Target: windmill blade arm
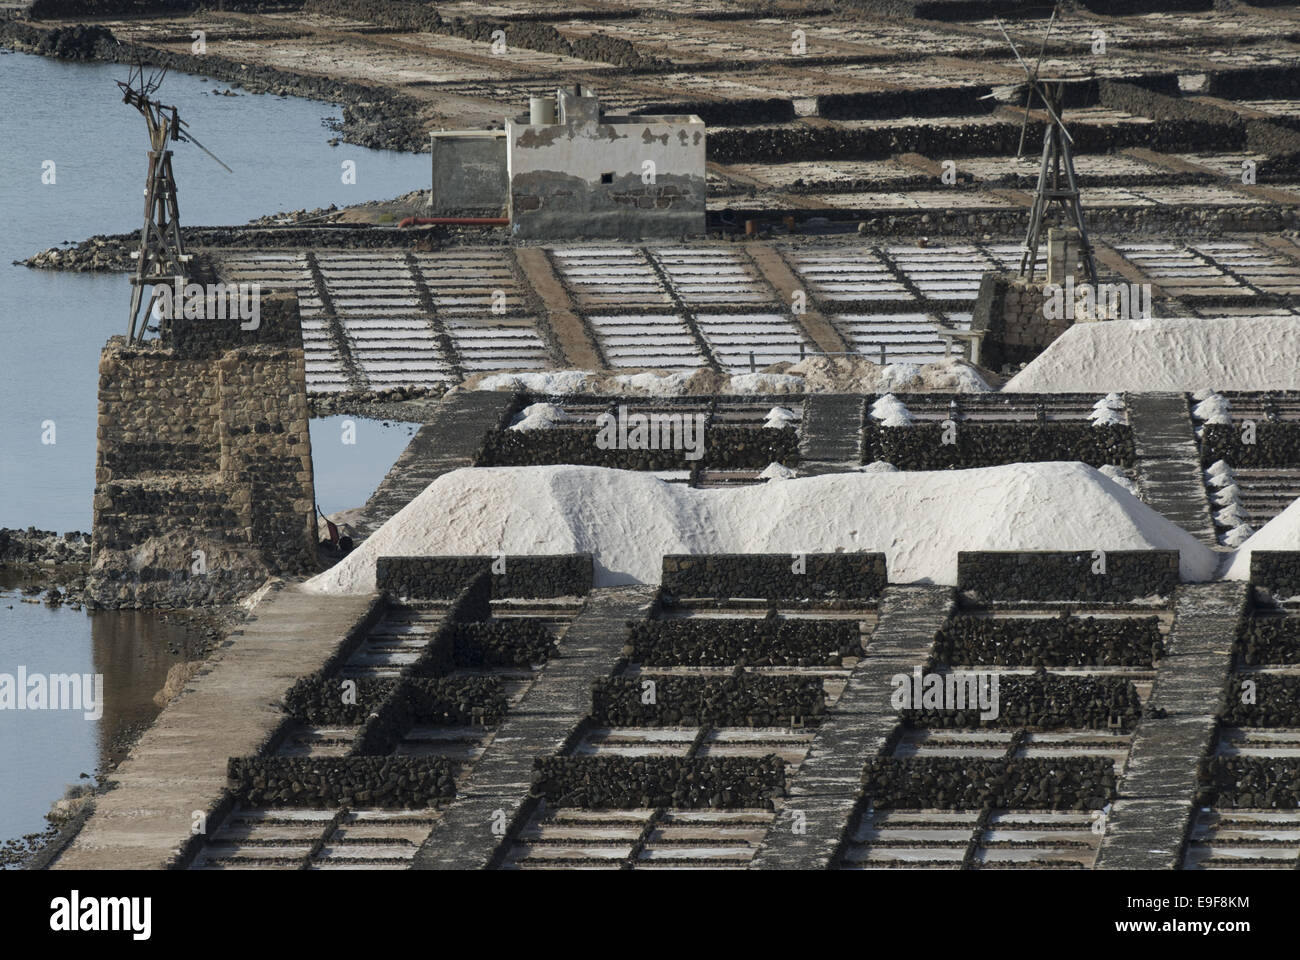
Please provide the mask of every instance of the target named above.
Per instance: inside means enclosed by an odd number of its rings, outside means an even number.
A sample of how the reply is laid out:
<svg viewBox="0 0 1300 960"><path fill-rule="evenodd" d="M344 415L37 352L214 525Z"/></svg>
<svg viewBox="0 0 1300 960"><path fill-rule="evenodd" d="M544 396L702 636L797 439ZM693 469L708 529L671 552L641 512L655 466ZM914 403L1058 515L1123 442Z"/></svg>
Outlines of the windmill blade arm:
<svg viewBox="0 0 1300 960"><path fill-rule="evenodd" d="M197 147L210 157L221 166L229 173L233 173L233 170L228 166L218 157L204 146L188 132L183 132L178 139L191 143Z"/></svg>
<svg viewBox="0 0 1300 960"><path fill-rule="evenodd" d="M1022 57L1000 19L996 19L995 21L1011 48L1017 60L1025 71L1026 75L1032 82L1034 78L1027 64Z"/></svg>
<svg viewBox="0 0 1300 960"><path fill-rule="evenodd" d="M1043 58L1050 37L1059 8L1059 4L1053 7L1053 11L1046 31L1043 38L1035 65L1033 77L1036 79L1040 71L1042 58Z"/></svg>

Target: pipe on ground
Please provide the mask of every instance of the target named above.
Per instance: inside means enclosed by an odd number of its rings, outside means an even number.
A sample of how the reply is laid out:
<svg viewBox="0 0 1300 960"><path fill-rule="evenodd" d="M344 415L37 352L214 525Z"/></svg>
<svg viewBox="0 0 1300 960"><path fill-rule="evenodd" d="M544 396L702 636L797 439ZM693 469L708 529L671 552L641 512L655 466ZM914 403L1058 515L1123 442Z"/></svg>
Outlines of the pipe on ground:
<svg viewBox="0 0 1300 960"><path fill-rule="evenodd" d="M507 226L510 222L509 218L475 217L417 217L411 216L399 221L398 228L404 228L414 225L447 225L470 226Z"/></svg>

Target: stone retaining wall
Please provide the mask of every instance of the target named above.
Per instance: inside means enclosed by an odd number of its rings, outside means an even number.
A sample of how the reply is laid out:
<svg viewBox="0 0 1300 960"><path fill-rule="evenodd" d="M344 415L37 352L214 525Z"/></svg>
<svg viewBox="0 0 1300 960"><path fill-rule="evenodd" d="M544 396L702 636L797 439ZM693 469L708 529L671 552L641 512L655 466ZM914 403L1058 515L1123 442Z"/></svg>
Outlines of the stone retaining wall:
<svg viewBox="0 0 1300 960"><path fill-rule="evenodd" d="M932 658L933 662L959 666L1005 665L1010 666L1134 666L1150 668L1164 649L1157 617L1110 618L1076 617L1065 613L1056 618L1020 618L998 619L970 616L956 616L938 633Z"/></svg>
<svg viewBox="0 0 1300 960"><path fill-rule="evenodd" d="M1155 596L1170 597L1179 582L1179 554L1173 550L1104 551L1104 572L1092 572L1100 559L1090 552L1026 551L1022 552L962 551L958 552L958 588L979 602L1018 601L1079 601L1121 603Z"/></svg>
<svg viewBox="0 0 1300 960"><path fill-rule="evenodd" d="M261 323L256 330L242 330L237 320L194 320L165 324L162 339L129 345L120 337L111 338L101 355L91 577L87 597L101 606L226 602L254 589L270 574L304 574L317 569L313 479L304 362L296 296L272 293L261 298Z"/></svg>
<svg viewBox="0 0 1300 960"><path fill-rule="evenodd" d="M534 763L533 794L542 796L552 806L592 809L629 809L665 807L677 809L715 808L725 809L761 807L771 809L775 799L785 794L785 762L773 754L760 758L735 757L707 758L593 756L585 757L538 757Z"/></svg>
<svg viewBox="0 0 1300 960"><path fill-rule="evenodd" d="M858 621L840 619L778 618L774 613L765 618L679 618L629 623L628 657L633 661L646 666L730 666L738 664L749 666L841 666L845 657L860 657L864 653Z"/></svg>
<svg viewBox="0 0 1300 960"><path fill-rule="evenodd" d="M1134 465L1136 458L1132 429L1128 425L1053 422L1029 423L989 423L957 421L951 434L943 423L923 422L909 426L885 427L868 415L863 426L863 462L886 461L903 470L961 469L1031 462L1079 461L1098 467L1108 464L1129 467ZM944 443L946 436L951 436L954 442Z"/></svg>
<svg viewBox="0 0 1300 960"><path fill-rule="evenodd" d="M376 569L377 588L404 599L419 600L438 600L453 597L478 575L488 574L492 598L546 598L584 595L590 591L595 573L591 554L505 557L478 556L384 557L378 559Z"/></svg>
<svg viewBox="0 0 1300 960"><path fill-rule="evenodd" d="M1216 757L1202 762L1199 779L1201 793L1197 802L1204 806L1215 806L1221 808L1236 808L1293 810L1300 805L1300 757L1239 756L1235 757Z"/></svg>
<svg viewBox="0 0 1300 960"><path fill-rule="evenodd" d="M1131 731L1141 717L1141 703L1134 685L1128 678L1075 676L1055 674L1005 674L998 677L998 699L996 716L984 717L969 685L960 688L966 692L967 709L939 709L911 708L900 711L904 722L913 727L1015 729L1087 729Z"/></svg>
<svg viewBox="0 0 1300 960"><path fill-rule="evenodd" d="M387 756L349 756L345 757L242 757L229 759L228 773L239 801L251 807L275 807L324 808L335 807L424 808L455 797L452 761L441 757Z"/></svg>
<svg viewBox="0 0 1300 960"><path fill-rule="evenodd" d="M667 555L663 558L661 585L665 600L693 597L732 598L760 598L775 602L807 599L877 601L886 586L885 554L858 552L821 554L719 554L703 556Z"/></svg>
<svg viewBox="0 0 1300 960"><path fill-rule="evenodd" d="M1284 599L1300 596L1300 551L1285 551L1253 550L1251 554L1250 569L1250 581L1255 587L1264 589L1278 599Z"/></svg>
<svg viewBox="0 0 1300 960"><path fill-rule="evenodd" d="M821 678L748 674L737 677L687 677L666 675L610 678L597 681L593 686L591 719L597 726L695 726L758 727L781 726L815 722L825 713L825 694Z"/></svg>
<svg viewBox="0 0 1300 960"><path fill-rule="evenodd" d="M597 427L590 430L560 428L545 430L519 431L508 429L489 431L475 462L475 466L524 466L562 464L598 466L618 469L651 471L711 468L760 469L775 461L792 467L799 462L797 432L792 428L758 428L713 426L705 428L701 456L692 460L685 449L603 449L597 445Z"/></svg>
<svg viewBox="0 0 1300 960"><path fill-rule="evenodd" d="M1250 437L1243 422L1228 424L1203 424L1200 446L1202 464L1207 466L1221 459L1235 467L1263 468L1300 466L1300 423L1259 420L1254 423L1253 442L1246 442Z"/></svg>
<svg viewBox="0 0 1300 960"><path fill-rule="evenodd" d="M1082 810L1099 809L1116 796L1116 780L1112 759L1080 758L1059 758L1006 760L947 757L904 759L881 757L869 761L863 774L863 796L877 809L938 809L942 810L1019 809Z"/></svg>

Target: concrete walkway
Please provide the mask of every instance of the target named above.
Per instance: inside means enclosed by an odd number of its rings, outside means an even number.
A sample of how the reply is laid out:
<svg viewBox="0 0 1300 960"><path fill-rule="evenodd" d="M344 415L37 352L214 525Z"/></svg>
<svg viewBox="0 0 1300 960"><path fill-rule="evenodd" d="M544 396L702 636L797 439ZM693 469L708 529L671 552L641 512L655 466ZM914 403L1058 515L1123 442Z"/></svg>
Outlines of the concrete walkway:
<svg viewBox="0 0 1300 960"><path fill-rule="evenodd" d="M534 758L559 753L578 728L579 722L591 712L591 682L610 675L622 656L627 635L626 622L648 617L657 587L636 586L594 589L561 640L561 655L549 661L516 708L512 708L464 784L458 784L458 795L443 818L436 824L414 859L414 869L482 869L492 866L495 856L533 809L529 802ZM494 822L501 822L497 811L503 811L510 828L503 836L493 832Z"/></svg>
<svg viewBox="0 0 1300 960"><path fill-rule="evenodd" d="M1127 415L1132 428L1137 455L1137 469L1144 502L1209 546L1217 546L1217 539L1201 470L1193 424L1185 396L1180 393L1145 393L1126 396Z"/></svg>
<svg viewBox="0 0 1300 960"><path fill-rule="evenodd" d="M751 863L757 869L829 869L833 863L861 794L861 774L868 759L877 754L900 721L890 702L893 687L889 681L896 674L909 673L926 659L938 631L955 607L955 591L950 587L891 586L886 589L866 656L856 665L839 700L818 729L808 753L793 782L782 809L802 812L807 832L795 835L790 816L778 816Z"/></svg>
<svg viewBox="0 0 1300 960"><path fill-rule="evenodd" d="M1249 586L1244 583L1187 584L1179 587L1175 600L1175 616L1163 657L1158 662L1154 689L1134 736L1126 773L1118 786L1119 797L1112 805L1096 864L1098 869L1175 869L1180 865L1189 825L1194 814L1198 765L1211 749L1231 667L1237 624L1245 609ZM1165 716L1156 718L1152 713L1163 708Z"/></svg>
<svg viewBox="0 0 1300 960"><path fill-rule="evenodd" d="M227 786L227 759L260 752L286 717L279 704L287 690L298 678L319 668L347 639L350 632L380 608L377 596L319 596L288 587L263 599L240 635L233 635L183 693L164 710L111 777L119 786L95 799L95 810L75 839L55 860L51 869L156 869L165 867L190 838L195 812L211 814ZM216 828L216 818L209 817L208 827Z"/></svg>
<svg viewBox="0 0 1300 960"><path fill-rule="evenodd" d="M807 394L803 400L804 415L800 433L800 470L807 472L836 472L857 467L861 453L861 437L866 398L861 395L835 394Z"/></svg>

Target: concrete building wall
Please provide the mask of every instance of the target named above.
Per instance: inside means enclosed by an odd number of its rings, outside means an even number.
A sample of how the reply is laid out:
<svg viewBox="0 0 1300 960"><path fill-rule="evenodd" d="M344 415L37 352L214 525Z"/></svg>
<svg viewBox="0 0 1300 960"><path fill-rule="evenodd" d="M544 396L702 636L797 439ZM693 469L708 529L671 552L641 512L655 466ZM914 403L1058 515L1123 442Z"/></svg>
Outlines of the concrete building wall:
<svg viewBox="0 0 1300 960"><path fill-rule="evenodd" d="M433 133L431 141L432 169L432 187L429 205L431 216L501 216L508 206L509 180L505 131L442 131Z"/></svg>
<svg viewBox="0 0 1300 960"><path fill-rule="evenodd" d="M705 231L705 125L694 116L661 116L640 118L592 117L590 112L569 108L559 124L535 124L507 121L512 232L520 238L549 239L580 237L638 238L678 236ZM652 168L653 183L642 173Z"/></svg>

